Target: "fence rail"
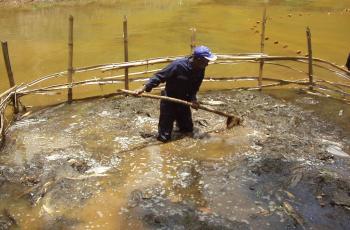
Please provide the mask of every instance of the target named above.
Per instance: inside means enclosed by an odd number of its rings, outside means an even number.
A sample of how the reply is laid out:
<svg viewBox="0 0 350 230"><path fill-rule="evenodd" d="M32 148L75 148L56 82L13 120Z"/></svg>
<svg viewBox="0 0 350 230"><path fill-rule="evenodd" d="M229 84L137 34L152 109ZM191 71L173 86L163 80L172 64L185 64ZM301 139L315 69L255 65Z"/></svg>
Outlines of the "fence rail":
<svg viewBox="0 0 350 230"><path fill-rule="evenodd" d="M6 130L12 123L6 120L5 112L8 106L12 104L14 113L23 112L24 105L20 111L20 98L28 95L39 94L44 94L44 95L66 90L68 93L67 102L70 103L74 100L73 93L73 89L78 86L95 85L100 85L123 84L126 90L130 87L129 83L147 81L143 75L160 71L159 67L151 69L154 65L165 64L186 56L180 56L162 57L143 60L129 61L128 52L127 17L124 17L123 23L124 61L126 62L104 64L82 67L73 68L73 17L69 16L68 43L68 67L66 71L55 73L41 77L28 83L24 83L16 86L11 68L7 42L2 42L3 55L5 60L9 80L11 88L0 94L0 146L4 143ZM229 65L247 63L259 63L259 71L258 76L220 76L206 77L203 81L208 82L226 81L230 82L247 81L253 81L257 83L255 87L236 87L232 85L232 89L259 90L266 88L280 86L284 86L290 84L297 85L306 89L316 91L325 96L335 96L347 103L350 103L350 71L329 61L313 57L311 45L311 33L308 26L306 30L308 50L308 56L270 56L264 53L264 43L265 37L264 33L266 24L266 10L264 10L263 17L263 25L260 44L261 44L261 53L217 54L218 58L215 62L209 63L216 65ZM306 76L307 78L298 80L282 79L263 76L263 69L264 65L273 65L285 68ZM342 80L342 82L335 82L321 79L314 74L314 68L318 68L329 71L333 75ZM101 76L90 76L88 80L74 81L74 75L80 73L92 72L100 70ZM307 65L307 68L299 69L280 62L282 61L290 61ZM59 84L53 84L43 87L38 85L59 78L67 82ZM124 74L105 77L101 75L106 72L112 72L116 70L124 70ZM190 45L191 51L195 45L195 28L192 28ZM132 68L146 67L145 71L129 72ZM11 121L16 116L12 116Z"/></svg>

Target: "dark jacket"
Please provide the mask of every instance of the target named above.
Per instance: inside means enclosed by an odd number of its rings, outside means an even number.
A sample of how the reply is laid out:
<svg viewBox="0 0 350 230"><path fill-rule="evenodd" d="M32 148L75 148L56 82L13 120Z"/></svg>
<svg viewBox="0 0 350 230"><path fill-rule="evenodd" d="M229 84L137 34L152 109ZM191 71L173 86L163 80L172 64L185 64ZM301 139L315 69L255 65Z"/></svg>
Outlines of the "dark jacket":
<svg viewBox="0 0 350 230"><path fill-rule="evenodd" d="M348 58L346 64L347 69L350 71L350 54L349 52Z"/></svg>
<svg viewBox="0 0 350 230"><path fill-rule="evenodd" d="M196 95L202 82L204 77L205 71L204 69L200 70L194 70L192 66L192 61L190 57L182 58L174 61L163 69L150 78L145 87L146 92L151 92L152 88L156 87L161 83L166 83L165 88L165 95L167 96L176 98L188 101L196 100Z"/></svg>

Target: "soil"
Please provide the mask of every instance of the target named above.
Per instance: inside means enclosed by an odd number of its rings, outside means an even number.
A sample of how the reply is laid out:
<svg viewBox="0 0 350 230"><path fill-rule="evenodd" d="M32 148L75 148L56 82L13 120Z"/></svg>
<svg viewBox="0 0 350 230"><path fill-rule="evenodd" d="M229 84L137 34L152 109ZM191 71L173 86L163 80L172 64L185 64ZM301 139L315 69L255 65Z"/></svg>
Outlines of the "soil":
<svg viewBox="0 0 350 230"><path fill-rule="evenodd" d="M162 182L149 184L145 179L138 188L133 188L127 193L128 203L119 210L126 223L132 224L129 220L138 220L143 229L347 229L350 224L350 149L349 126L338 117L326 119L323 115L312 110L312 105L325 106L323 99L294 90L295 101L289 101L262 93L245 91L222 91L201 93L200 100L220 110L243 117L242 125L229 130L225 130L225 118L200 110L192 112L196 129L193 136L184 136L175 132L171 143L163 144L155 139L157 127L158 101L143 98L117 97L57 106L25 116L11 127L7 134L7 139L1 154L0 180L1 202L16 202L13 190L17 194L16 198L26 202L29 207L40 206L44 213L42 221L53 230L65 225L78 226L82 221L66 215L51 216L52 210L65 210L81 208L100 191L106 190L111 184L126 185L127 180L116 172L124 170L128 174L132 174L131 166L138 163L134 160L147 148L149 152L157 146L163 147L161 153L171 170L161 177ZM3 207L3 213L0 217L0 229L22 224L12 214L16 208L7 209ZM103 186L99 179L111 171L118 176ZM343 108L342 116L349 116L349 109L346 105L327 99ZM157 172L155 165L148 165L153 173ZM221 143L217 149L213 147L217 142Z"/></svg>

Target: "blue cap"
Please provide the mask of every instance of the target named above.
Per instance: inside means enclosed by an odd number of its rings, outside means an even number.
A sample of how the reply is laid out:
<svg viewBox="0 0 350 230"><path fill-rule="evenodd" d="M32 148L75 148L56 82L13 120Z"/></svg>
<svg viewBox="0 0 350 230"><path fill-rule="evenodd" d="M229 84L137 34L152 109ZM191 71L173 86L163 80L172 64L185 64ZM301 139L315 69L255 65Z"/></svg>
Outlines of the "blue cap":
<svg viewBox="0 0 350 230"><path fill-rule="evenodd" d="M195 47L193 54L194 57L201 57L206 59L210 61L215 61L217 58L217 56L211 53L210 49L208 47L204 46L199 46Z"/></svg>

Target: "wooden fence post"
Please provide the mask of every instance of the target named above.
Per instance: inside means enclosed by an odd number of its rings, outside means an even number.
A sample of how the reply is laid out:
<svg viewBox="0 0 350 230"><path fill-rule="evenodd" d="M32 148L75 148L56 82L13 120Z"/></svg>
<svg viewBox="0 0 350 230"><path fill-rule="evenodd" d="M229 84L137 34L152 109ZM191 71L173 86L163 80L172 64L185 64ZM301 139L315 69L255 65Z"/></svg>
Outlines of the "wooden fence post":
<svg viewBox="0 0 350 230"><path fill-rule="evenodd" d="M308 65L309 83L309 89L312 90L313 88L313 60L311 37L311 32L309 27L307 27L306 30L307 41L308 49Z"/></svg>
<svg viewBox="0 0 350 230"><path fill-rule="evenodd" d="M72 97L73 99L72 92L72 86L73 68L73 20L74 20L72 15L70 15L69 17L69 21L68 40L68 67L67 71L68 73L67 78L68 76L68 82L70 85L68 89L68 102L69 104L72 103Z"/></svg>
<svg viewBox="0 0 350 230"><path fill-rule="evenodd" d="M123 29L124 47L124 62L128 62L129 61L128 54L128 35L127 20L127 16L124 16L123 25ZM129 74L129 70L127 67L124 69L125 73L125 89L129 90L129 80L128 76Z"/></svg>
<svg viewBox="0 0 350 230"><path fill-rule="evenodd" d="M266 7L265 7L263 12L262 23L261 39L260 44L260 51L262 56L263 56L264 50L265 33L266 17ZM264 61L262 58L260 61L259 71L258 84L259 90L262 90L262 79L263 71Z"/></svg>
<svg viewBox="0 0 350 230"><path fill-rule="evenodd" d="M0 136L1 134L0 139L0 149L1 149L5 141L5 136L6 138L5 131L5 126L4 115L4 111L0 111Z"/></svg>
<svg viewBox="0 0 350 230"><path fill-rule="evenodd" d="M345 66L349 72L350 70L350 54L349 52L348 56Z"/></svg>
<svg viewBox="0 0 350 230"><path fill-rule="evenodd" d="M196 45L196 28L191 28L190 30L192 31L191 37L190 50L192 55L192 53Z"/></svg>
<svg viewBox="0 0 350 230"><path fill-rule="evenodd" d="M11 64L8 50L8 46L6 41L2 42L1 41L3 55L6 68L9 82L11 88L15 86L15 83L11 66ZM16 114L19 112L18 107L18 102L15 94L13 98L12 97L12 101L14 109L14 113Z"/></svg>

